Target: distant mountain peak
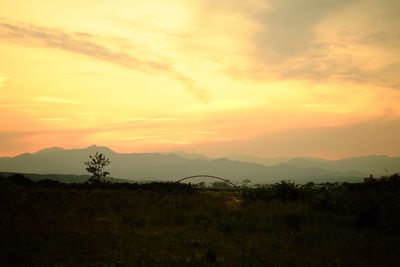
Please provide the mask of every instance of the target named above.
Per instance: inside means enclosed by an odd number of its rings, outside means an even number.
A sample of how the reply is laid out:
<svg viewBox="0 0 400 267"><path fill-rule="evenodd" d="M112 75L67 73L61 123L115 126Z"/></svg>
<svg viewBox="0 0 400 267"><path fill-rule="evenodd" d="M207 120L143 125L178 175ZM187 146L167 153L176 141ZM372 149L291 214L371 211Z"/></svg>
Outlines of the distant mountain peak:
<svg viewBox="0 0 400 267"><path fill-rule="evenodd" d="M202 154L191 153L179 150L170 153L168 154L173 154L178 156L182 158L189 159L193 159L193 160L197 159L210 160L211 158Z"/></svg>
<svg viewBox="0 0 400 267"><path fill-rule="evenodd" d="M93 144L85 148L86 149L101 148L95 144Z"/></svg>
<svg viewBox="0 0 400 267"><path fill-rule="evenodd" d="M42 154L54 152L63 151L66 149L60 147L54 146L56 147L53 147L42 149L36 152L35 154Z"/></svg>
<svg viewBox="0 0 400 267"><path fill-rule="evenodd" d="M94 144L92 145L87 147L83 150L95 151L96 152L110 152L114 153L114 151L109 148L105 146L98 146Z"/></svg>

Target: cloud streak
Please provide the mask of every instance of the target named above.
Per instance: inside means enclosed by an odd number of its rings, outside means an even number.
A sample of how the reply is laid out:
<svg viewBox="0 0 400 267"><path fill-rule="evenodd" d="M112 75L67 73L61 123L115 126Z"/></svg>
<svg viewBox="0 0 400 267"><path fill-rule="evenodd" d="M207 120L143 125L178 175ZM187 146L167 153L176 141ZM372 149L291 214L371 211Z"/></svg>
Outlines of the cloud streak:
<svg viewBox="0 0 400 267"><path fill-rule="evenodd" d="M81 102L69 99L57 97L45 96L41 96L33 98L34 101L46 103L61 104L66 104L77 105L81 104Z"/></svg>
<svg viewBox="0 0 400 267"><path fill-rule="evenodd" d="M0 72L0 89L2 87L7 77L6 74Z"/></svg>
<svg viewBox="0 0 400 267"><path fill-rule="evenodd" d="M17 23L5 21L0 21L0 38L15 41L25 45L53 48L79 54L118 65L127 68L144 72L148 74L158 73L167 75L182 83L183 87L202 101L208 101L209 95L207 91L198 87L190 77L176 70L172 64L160 62L144 59L138 56L130 54L124 51L115 51L108 47L94 41L96 36L86 33L72 33L52 28L48 28L37 26L31 24Z"/></svg>
<svg viewBox="0 0 400 267"><path fill-rule="evenodd" d="M303 127L271 133L247 140L237 140L218 143L216 142L211 145L193 145L193 152L200 153L206 153L210 155L221 156L240 153L258 156L259 157L276 157L311 156L323 158L340 158L344 157L376 154L399 155L400 144L397 139L400 133L400 120L397 118L382 118L352 124L333 127ZM264 149L268 146L268 150Z"/></svg>

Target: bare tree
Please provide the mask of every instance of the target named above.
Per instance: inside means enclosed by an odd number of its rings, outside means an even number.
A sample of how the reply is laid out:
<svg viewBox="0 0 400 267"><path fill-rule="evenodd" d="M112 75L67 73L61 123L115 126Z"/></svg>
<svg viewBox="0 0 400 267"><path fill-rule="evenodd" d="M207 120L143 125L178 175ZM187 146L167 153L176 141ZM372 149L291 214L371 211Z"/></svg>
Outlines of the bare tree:
<svg viewBox="0 0 400 267"><path fill-rule="evenodd" d="M87 166L85 170L92 174L88 181L90 183L104 182L106 176L110 174L109 172L103 171L103 168L110 164L110 161L104 154L96 152L95 156L90 155L90 160L84 163Z"/></svg>

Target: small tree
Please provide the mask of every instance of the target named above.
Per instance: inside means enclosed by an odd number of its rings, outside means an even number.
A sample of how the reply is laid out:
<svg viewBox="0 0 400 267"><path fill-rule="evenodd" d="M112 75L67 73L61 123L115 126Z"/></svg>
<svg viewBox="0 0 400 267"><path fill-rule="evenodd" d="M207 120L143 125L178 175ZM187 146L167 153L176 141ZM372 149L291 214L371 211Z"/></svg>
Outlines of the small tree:
<svg viewBox="0 0 400 267"><path fill-rule="evenodd" d="M228 183L223 181L216 181L210 184L212 185L210 186L215 187L222 188L226 187L230 187L233 186Z"/></svg>
<svg viewBox="0 0 400 267"><path fill-rule="evenodd" d="M251 180L249 179L245 179L241 182L241 186L245 188L249 187L251 183Z"/></svg>
<svg viewBox="0 0 400 267"><path fill-rule="evenodd" d="M90 155L90 160L84 163L87 167L86 166L86 171L87 171L92 174L90 178L88 180L89 183L93 183L104 182L106 176L109 175L109 172L103 171L104 167L110 164L110 159L106 158L104 154L96 152L95 156Z"/></svg>

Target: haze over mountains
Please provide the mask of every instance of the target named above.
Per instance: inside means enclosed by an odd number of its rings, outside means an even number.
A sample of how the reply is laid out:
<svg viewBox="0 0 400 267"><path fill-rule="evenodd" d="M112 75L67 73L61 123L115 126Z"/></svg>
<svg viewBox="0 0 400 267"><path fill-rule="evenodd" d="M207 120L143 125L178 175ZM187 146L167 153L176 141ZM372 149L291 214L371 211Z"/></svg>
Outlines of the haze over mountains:
<svg viewBox="0 0 400 267"><path fill-rule="evenodd" d="M336 160L329 160L309 157L281 158L260 158L243 155L230 155L226 157L233 160L237 160L261 164L268 166L272 166L278 164L285 164L305 168L315 167L316 168L321 168L334 171L347 171L351 170L361 172L372 174L375 176L379 176L399 172L400 168L400 157L391 157L383 155L374 155L357 157L353 157Z"/></svg>
<svg viewBox="0 0 400 267"><path fill-rule="evenodd" d="M156 153L117 153L106 147L99 147L94 145L83 149L64 149L56 147L44 149L34 153L27 153L12 157L0 157L0 171L7 172L51 174L72 174L77 175L86 174L84 163L95 152L103 153L110 159L111 163L107 169L113 177L137 181L150 180L168 180L173 181L187 176L199 174L208 174L228 178L234 181L240 181L244 179L249 179L256 183L268 183L283 180L291 180L297 182L318 181L359 181L370 174L378 176L386 174L386 169L389 174L400 171L400 157L372 156L349 158L334 161L308 158L296 158L262 159L245 156L229 156L225 158L213 159L203 155L178 152L168 154Z"/></svg>

